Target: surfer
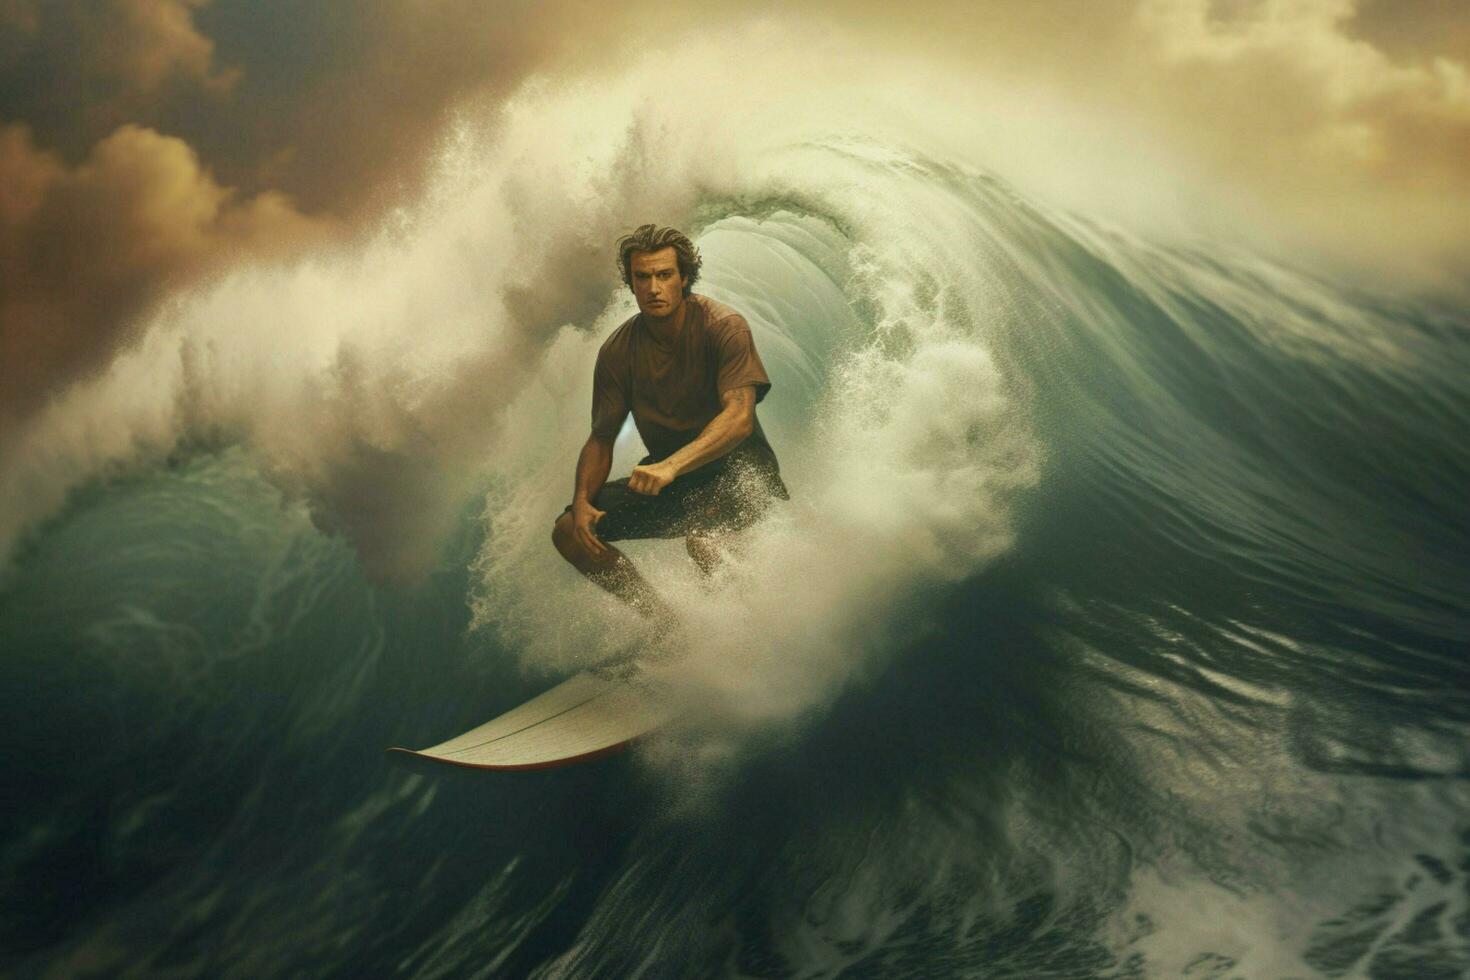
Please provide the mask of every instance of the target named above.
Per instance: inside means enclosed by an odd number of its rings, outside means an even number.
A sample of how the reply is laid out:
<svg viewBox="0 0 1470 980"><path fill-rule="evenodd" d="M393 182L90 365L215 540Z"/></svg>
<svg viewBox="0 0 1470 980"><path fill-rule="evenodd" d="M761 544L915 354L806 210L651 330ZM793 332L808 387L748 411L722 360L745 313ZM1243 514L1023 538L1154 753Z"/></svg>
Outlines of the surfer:
<svg viewBox="0 0 1470 980"><path fill-rule="evenodd" d="M560 554L582 574L656 623L671 623L669 610L628 558L611 542L640 538L684 538L687 551L702 572L711 574L733 534L755 524L774 499L789 499L777 461L756 417L756 406L771 387L745 318L733 308L692 291L703 261L690 239L675 229L646 223L617 242L622 281L632 289L640 312L619 326L600 347L594 371L591 432L577 460L573 500L555 522L552 541ZM648 453L626 478L608 481L615 440L630 412Z"/></svg>

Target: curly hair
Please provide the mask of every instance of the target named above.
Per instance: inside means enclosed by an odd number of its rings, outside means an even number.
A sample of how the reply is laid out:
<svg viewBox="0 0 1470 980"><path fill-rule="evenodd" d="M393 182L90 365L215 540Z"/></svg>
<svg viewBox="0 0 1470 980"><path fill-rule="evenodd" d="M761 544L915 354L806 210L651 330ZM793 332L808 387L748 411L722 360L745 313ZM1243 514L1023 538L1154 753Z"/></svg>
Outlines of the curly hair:
<svg viewBox="0 0 1470 980"><path fill-rule="evenodd" d="M702 259L698 251L690 239L681 232L671 227L660 227L652 223L643 225L618 240L618 265L625 285L632 286L631 260L634 253L657 251L671 246L675 251L679 271L684 280L683 296L688 297L699 277Z"/></svg>

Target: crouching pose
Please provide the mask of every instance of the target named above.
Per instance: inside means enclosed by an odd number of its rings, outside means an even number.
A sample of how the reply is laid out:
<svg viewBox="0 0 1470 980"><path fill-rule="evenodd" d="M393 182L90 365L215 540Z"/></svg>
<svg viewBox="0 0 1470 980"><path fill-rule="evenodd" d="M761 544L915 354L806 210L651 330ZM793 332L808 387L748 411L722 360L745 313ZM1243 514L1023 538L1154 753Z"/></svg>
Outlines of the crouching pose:
<svg viewBox="0 0 1470 980"><path fill-rule="evenodd" d="M623 539L684 537L689 554L705 574L715 567L727 536L755 524L774 499L788 499L776 458L759 425L755 407L771 387L745 318L728 306L692 292L702 261L691 241L677 230L648 224L618 241L622 277L635 295L640 312L617 328L601 346L594 371L591 432L577 460L573 499L554 524L553 541L560 554L585 576L654 621L669 622L669 612L629 559L611 543ZM627 478L608 481L616 436L630 411L648 452Z"/></svg>

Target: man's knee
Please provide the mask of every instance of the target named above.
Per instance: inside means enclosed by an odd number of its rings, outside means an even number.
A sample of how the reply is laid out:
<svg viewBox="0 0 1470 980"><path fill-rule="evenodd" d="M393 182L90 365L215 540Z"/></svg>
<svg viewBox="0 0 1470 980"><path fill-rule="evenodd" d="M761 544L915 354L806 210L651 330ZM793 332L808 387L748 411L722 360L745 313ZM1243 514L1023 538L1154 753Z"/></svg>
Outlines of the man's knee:
<svg viewBox="0 0 1470 980"><path fill-rule="evenodd" d="M559 554L568 561L574 564L580 564L585 557L585 550L576 538L573 526L572 514L568 511L560 515L554 523L552 534L552 542Z"/></svg>
<svg viewBox="0 0 1470 980"><path fill-rule="evenodd" d="M700 569L710 573L721 562L725 545L722 535L696 532L686 536L685 541L686 551Z"/></svg>
<svg viewBox="0 0 1470 980"><path fill-rule="evenodd" d="M590 551L578 538L576 534L571 513L566 511L554 523L552 538L553 545L561 556L580 571L587 574L608 570L616 564L617 552L610 552L600 556Z"/></svg>

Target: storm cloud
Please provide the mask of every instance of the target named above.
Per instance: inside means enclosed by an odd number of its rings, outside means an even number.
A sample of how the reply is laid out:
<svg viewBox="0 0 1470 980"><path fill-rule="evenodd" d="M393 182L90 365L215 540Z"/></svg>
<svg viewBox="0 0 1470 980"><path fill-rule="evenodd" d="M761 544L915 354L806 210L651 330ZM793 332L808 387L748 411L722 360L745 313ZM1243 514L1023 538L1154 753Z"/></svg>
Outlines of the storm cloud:
<svg viewBox="0 0 1470 980"><path fill-rule="evenodd" d="M301 215L283 194L266 191L244 200L214 181L187 143L140 126L124 125L97 143L84 162L70 168L53 154L38 150L24 125L0 126L0 278L5 284L0 313L5 328L0 333L0 427L33 408L53 384L78 375L104 361L127 336L132 317L172 285L185 283L243 253L265 255L322 240L327 225Z"/></svg>
<svg viewBox="0 0 1470 980"><path fill-rule="evenodd" d="M137 324L161 299L235 262L294 255L370 227L421 191L425 170L457 105L502 90L563 47L554 26L572 5L497 5L495 15L468 1L422 5L378 3L279 4L196 0L5 0L0 3L0 437L61 388L97 368L137 337Z"/></svg>

